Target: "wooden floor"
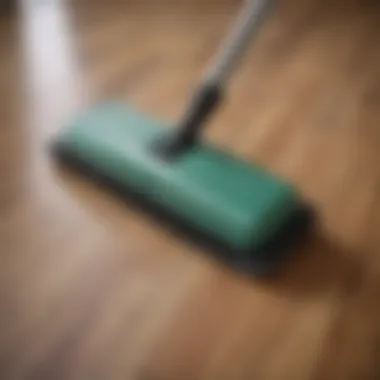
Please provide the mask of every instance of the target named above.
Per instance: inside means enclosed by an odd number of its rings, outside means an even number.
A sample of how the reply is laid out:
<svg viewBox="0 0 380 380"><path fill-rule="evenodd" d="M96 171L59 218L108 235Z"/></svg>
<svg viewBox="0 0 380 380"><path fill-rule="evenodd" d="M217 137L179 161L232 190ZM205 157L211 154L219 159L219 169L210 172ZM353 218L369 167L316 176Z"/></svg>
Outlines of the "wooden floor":
<svg viewBox="0 0 380 380"><path fill-rule="evenodd" d="M251 278L237 273L186 240L178 238L154 220L130 208L79 177L57 169L47 151L47 143L70 117L88 104L113 96L131 102L169 121L175 120L237 9L240 2L195 0L167 1L24 0L18 10L3 11L0 16L0 378L4 380L33 379L117 380L122 379L151 380L284 380L315 380L380 379L380 7L377 1L310 0L283 0L268 20L231 84L227 103L209 127L205 137L247 159L261 162L274 172L293 181L318 211L320 222L314 234L276 274L265 278Z"/></svg>

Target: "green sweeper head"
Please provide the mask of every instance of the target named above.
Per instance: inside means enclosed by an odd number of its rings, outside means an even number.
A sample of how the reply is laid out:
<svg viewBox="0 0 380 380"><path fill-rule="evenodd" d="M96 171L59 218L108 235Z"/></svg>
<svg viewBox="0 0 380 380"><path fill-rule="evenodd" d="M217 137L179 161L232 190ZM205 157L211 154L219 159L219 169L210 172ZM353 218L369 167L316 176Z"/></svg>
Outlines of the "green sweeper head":
<svg viewBox="0 0 380 380"><path fill-rule="evenodd" d="M84 170L99 181L126 195L129 199L138 200L165 220L175 222L176 226L223 252L232 264L259 271L266 270L281 261L296 240L305 235L310 219L310 213L294 187L257 165L249 164L200 140L198 135L206 119L220 102L222 85L233 62L243 48L252 32L257 28L268 5L267 1L255 1L248 4L240 16L227 45L222 51L216 65L206 77L193 98L187 111L176 132L133 107L111 102L97 105L78 117L60 133L54 143L54 151L65 162Z"/></svg>

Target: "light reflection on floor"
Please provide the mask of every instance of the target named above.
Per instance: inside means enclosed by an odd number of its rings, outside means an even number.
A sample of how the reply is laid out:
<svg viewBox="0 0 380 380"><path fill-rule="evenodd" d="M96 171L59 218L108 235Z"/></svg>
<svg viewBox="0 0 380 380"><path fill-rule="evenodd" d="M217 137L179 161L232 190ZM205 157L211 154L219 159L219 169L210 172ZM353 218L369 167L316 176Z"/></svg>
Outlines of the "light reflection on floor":
<svg viewBox="0 0 380 380"><path fill-rule="evenodd" d="M70 8L65 0L43 1L30 1L26 0L21 3L21 33L23 44L24 64L29 102L34 119L33 124L33 131L34 139L46 138L60 127L60 123L76 109L81 102L80 100L83 96L79 75L79 68L76 60L75 41L73 36L70 15Z"/></svg>

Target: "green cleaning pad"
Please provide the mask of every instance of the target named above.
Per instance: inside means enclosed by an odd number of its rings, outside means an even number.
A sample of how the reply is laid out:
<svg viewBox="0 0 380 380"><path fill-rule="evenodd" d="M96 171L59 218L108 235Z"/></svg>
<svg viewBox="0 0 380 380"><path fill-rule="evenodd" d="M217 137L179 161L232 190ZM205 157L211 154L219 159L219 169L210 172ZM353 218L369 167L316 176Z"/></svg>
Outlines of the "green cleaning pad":
<svg viewBox="0 0 380 380"><path fill-rule="evenodd" d="M100 182L141 200L156 210L160 210L179 226L188 228L189 231L228 253L230 258L241 264L248 265L258 263L273 263L283 256L295 239L300 236L307 223L305 208L296 191L291 185L271 174L259 166L246 163L219 149L201 142L173 159L163 158L155 149L156 143L170 134L171 130L133 107L111 102L98 105L81 115L60 133L54 144L55 152L67 162L94 175Z"/></svg>

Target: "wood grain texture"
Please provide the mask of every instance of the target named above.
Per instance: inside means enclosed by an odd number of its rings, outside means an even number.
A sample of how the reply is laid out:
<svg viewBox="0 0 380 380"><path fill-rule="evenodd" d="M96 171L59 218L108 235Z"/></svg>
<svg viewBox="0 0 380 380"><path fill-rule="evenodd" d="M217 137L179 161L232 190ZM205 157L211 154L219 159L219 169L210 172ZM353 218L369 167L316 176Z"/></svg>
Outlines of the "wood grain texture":
<svg viewBox="0 0 380 380"><path fill-rule="evenodd" d="M276 275L261 279L242 276L160 225L79 177L57 169L46 149L48 142L69 118L88 104L112 96L130 102L160 117L174 122L181 113L190 92L213 53L240 3L235 1L162 1L24 0L17 9L2 11L0 18L0 379L5 380L37 379L110 380L180 380L378 379L380 375L380 257L380 170L379 157L380 135L380 7L376 1L283 0L268 21L231 82L226 104L205 133L206 138L249 160L255 160L296 183L318 212L321 221L314 235Z"/></svg>

